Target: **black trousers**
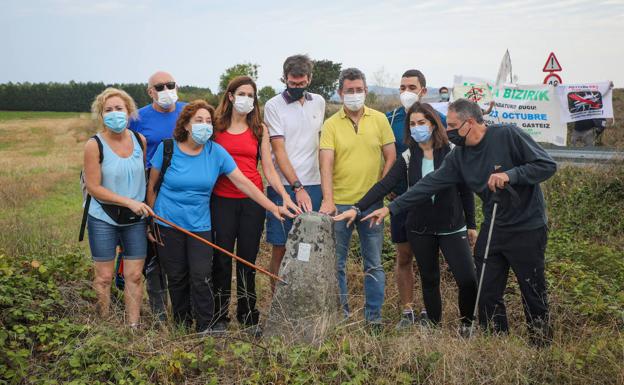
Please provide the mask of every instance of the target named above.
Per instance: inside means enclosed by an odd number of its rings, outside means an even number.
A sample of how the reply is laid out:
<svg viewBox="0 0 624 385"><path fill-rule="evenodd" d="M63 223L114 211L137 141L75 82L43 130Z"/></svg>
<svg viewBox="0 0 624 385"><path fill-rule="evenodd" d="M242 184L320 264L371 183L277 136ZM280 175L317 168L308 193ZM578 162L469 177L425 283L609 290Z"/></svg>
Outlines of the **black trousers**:
<svg viewBox="0 0 624 385"><path fill-rule="evenodd" d="M161 266L166 274L174 319L177 323L183 323L189 326L195 318L197 331L203 331L210 326L214 312L214 300L212 288L212 267L213 251L211 247L170 227L160 226L160 233L165 246L158 246L158 250ZM193 233L211 242L211 231Z"/></svg>
<svg viewBox="0 0 624 385"><path fill-rule="evenodd" d="M516 276L520 288L525 316L531 330L532 325L537 325L541 328L548 323L548 306L545 276L545 252L547 240L547 229L545 226L534 230L519 232L511 232L494 228L485 270L479 308L479 322L484 327L488 327L498 332L508 332L508 321L503 296L506 286L510 266ZM475 258L479 273L481 272L487 239L487 229L481 229L475 248Z"/></svg>
<svg viewBox="0 0 624 385"><path fill-rule="evenodd" d="M418 265L422 288L423 298L429 319L436 324L441 321L442 307L440 289L440 267L438 254L440 249L450 268L458 287L458 302L462 324L471 322L476 298L477 282L475 267L467 238L466 231L448 235L435 235L419 234L408 230L408 238Z"/></svg>
<svg viewBox="0 0 624 385"><path fill-rule="evenodd" d="M143 272L146 279L146 289L148 296L149 304L153 314L160 318L165 316L167 309L167 300L166 296L167 290L167 284L164 275L161 270L160 262L158 256L158 245L148 240L147 253ZM145 183L149 182L150 168L146 172L148 179Z"/></svg>
<svg viewBox="0 0 624 385"><path fill-rule="evenodd" d="M144 269L144 275L146 278L146 287L150 306L152 313L159 317L163 317L166 313L166 300L167 284L163 273L162 273L158 255L158 245L148 240L147 254Z"/></svg>
<svg viewBox="0 0 624 385"><path fill-rule="evenodd" d="M255 263L259 249L259 245L263 230L266 210L249 198L226 198L213 195L211 203L211 211L215 240L218 245L227 250L233 252L236 245L235 254L249 262ZM259 313L256 307L255 270L237 261L236 270L237 321L246 326L256 325L259 320ZM231 295L232 267L232 258L215 250L213 269L213 278L215 293L215 321L222 321L229 322L228 312Z"/></svg>

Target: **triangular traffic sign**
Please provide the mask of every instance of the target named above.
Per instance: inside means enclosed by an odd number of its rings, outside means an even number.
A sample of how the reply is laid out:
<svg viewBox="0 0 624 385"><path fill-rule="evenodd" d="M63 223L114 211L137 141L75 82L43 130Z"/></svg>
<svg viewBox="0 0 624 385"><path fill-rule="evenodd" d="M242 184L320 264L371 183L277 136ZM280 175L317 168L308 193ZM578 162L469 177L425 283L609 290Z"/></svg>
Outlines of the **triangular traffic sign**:
<svg viewBox="0 0 624 385"><path fill-rule="evenodd" d="M544 66L543 71L544 72L553 72L562 71L562 68L555 55L553 52L551 52Z"/></svg>

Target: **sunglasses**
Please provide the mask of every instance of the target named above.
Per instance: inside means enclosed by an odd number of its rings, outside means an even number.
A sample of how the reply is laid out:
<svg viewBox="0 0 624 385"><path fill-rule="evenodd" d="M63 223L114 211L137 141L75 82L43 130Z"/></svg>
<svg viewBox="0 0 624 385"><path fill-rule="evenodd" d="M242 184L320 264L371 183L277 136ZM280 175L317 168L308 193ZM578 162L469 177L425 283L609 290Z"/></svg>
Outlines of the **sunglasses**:
<svg viewBox="0 0 624 385"><path fill-rule="evenodd" d="M162 83L156 84L153 86L156 91L159 92L164 90L165 88L165 86L168 90L172 90L176 88L176 84L173 80L172 82Z"/></svg>

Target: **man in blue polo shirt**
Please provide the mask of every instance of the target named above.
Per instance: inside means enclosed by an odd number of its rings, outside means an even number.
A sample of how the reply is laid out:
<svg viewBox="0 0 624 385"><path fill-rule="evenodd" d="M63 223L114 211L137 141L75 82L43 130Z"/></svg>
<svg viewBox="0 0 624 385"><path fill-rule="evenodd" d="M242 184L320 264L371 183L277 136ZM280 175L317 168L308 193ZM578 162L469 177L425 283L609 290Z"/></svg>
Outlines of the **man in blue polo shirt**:
<svg viewBox="0 0 624 385"><path fill-rule="evenodd" d="M147 92L152 99L152 103L139 109L137 119L130 122L130 129L140 133L147 139L147 162L148 174L151 167L151 160L158 146L164 139L171 138L178 117L186 103L178 102L177 90L178 86L171 74L159 70L149 78ZM163 322L166 318L166 296L167 290L166 281L161 273L160 266L156 257L156 246L149 241L145 266L146 283L150 306L154 314Z"/></svg>
<svg viewBox="0 0 624 385"><path fill-rule="evenodd" d="M391 216L391 238L396 247L397 257L395 267L395 272L401 305L403 310L401 319L397 325L397 329L407 328L416 322L416 318L413 311L413 297L414 277L412 251L407 239L406 221L407 211ZM409 69L402 76L400 86L400 100L402 105L386 114L394 133L397 158L407 150L405 143L405 126L406 112L415 102L420 102L427 93L425 77L421 71L414 69ZM405 192L407 187L404 182L395 187L387 198L391 200ZM442 122L446 127L446 118L443 114L439 113ZM422 317L426 317L426 313L421 313Z"/></svg>

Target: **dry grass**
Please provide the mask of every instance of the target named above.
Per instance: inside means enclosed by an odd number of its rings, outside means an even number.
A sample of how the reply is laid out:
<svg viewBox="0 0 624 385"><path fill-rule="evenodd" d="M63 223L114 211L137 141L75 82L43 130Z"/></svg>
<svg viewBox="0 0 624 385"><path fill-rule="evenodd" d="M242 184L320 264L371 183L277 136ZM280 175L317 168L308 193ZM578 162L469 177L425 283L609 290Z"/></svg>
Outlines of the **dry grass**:
<svg viewBox="0 0 624 385"><path fill-rule="evenodd" d="M86 119L45 119L41 120L16 120L0 123L0 149L2 153L0 160L0 210L8 209L21 206L27 201L41 197L59 182L67 180L70 174L74 174L81 167L84 142L87 137L87 129L92 123Z"/></svg>

